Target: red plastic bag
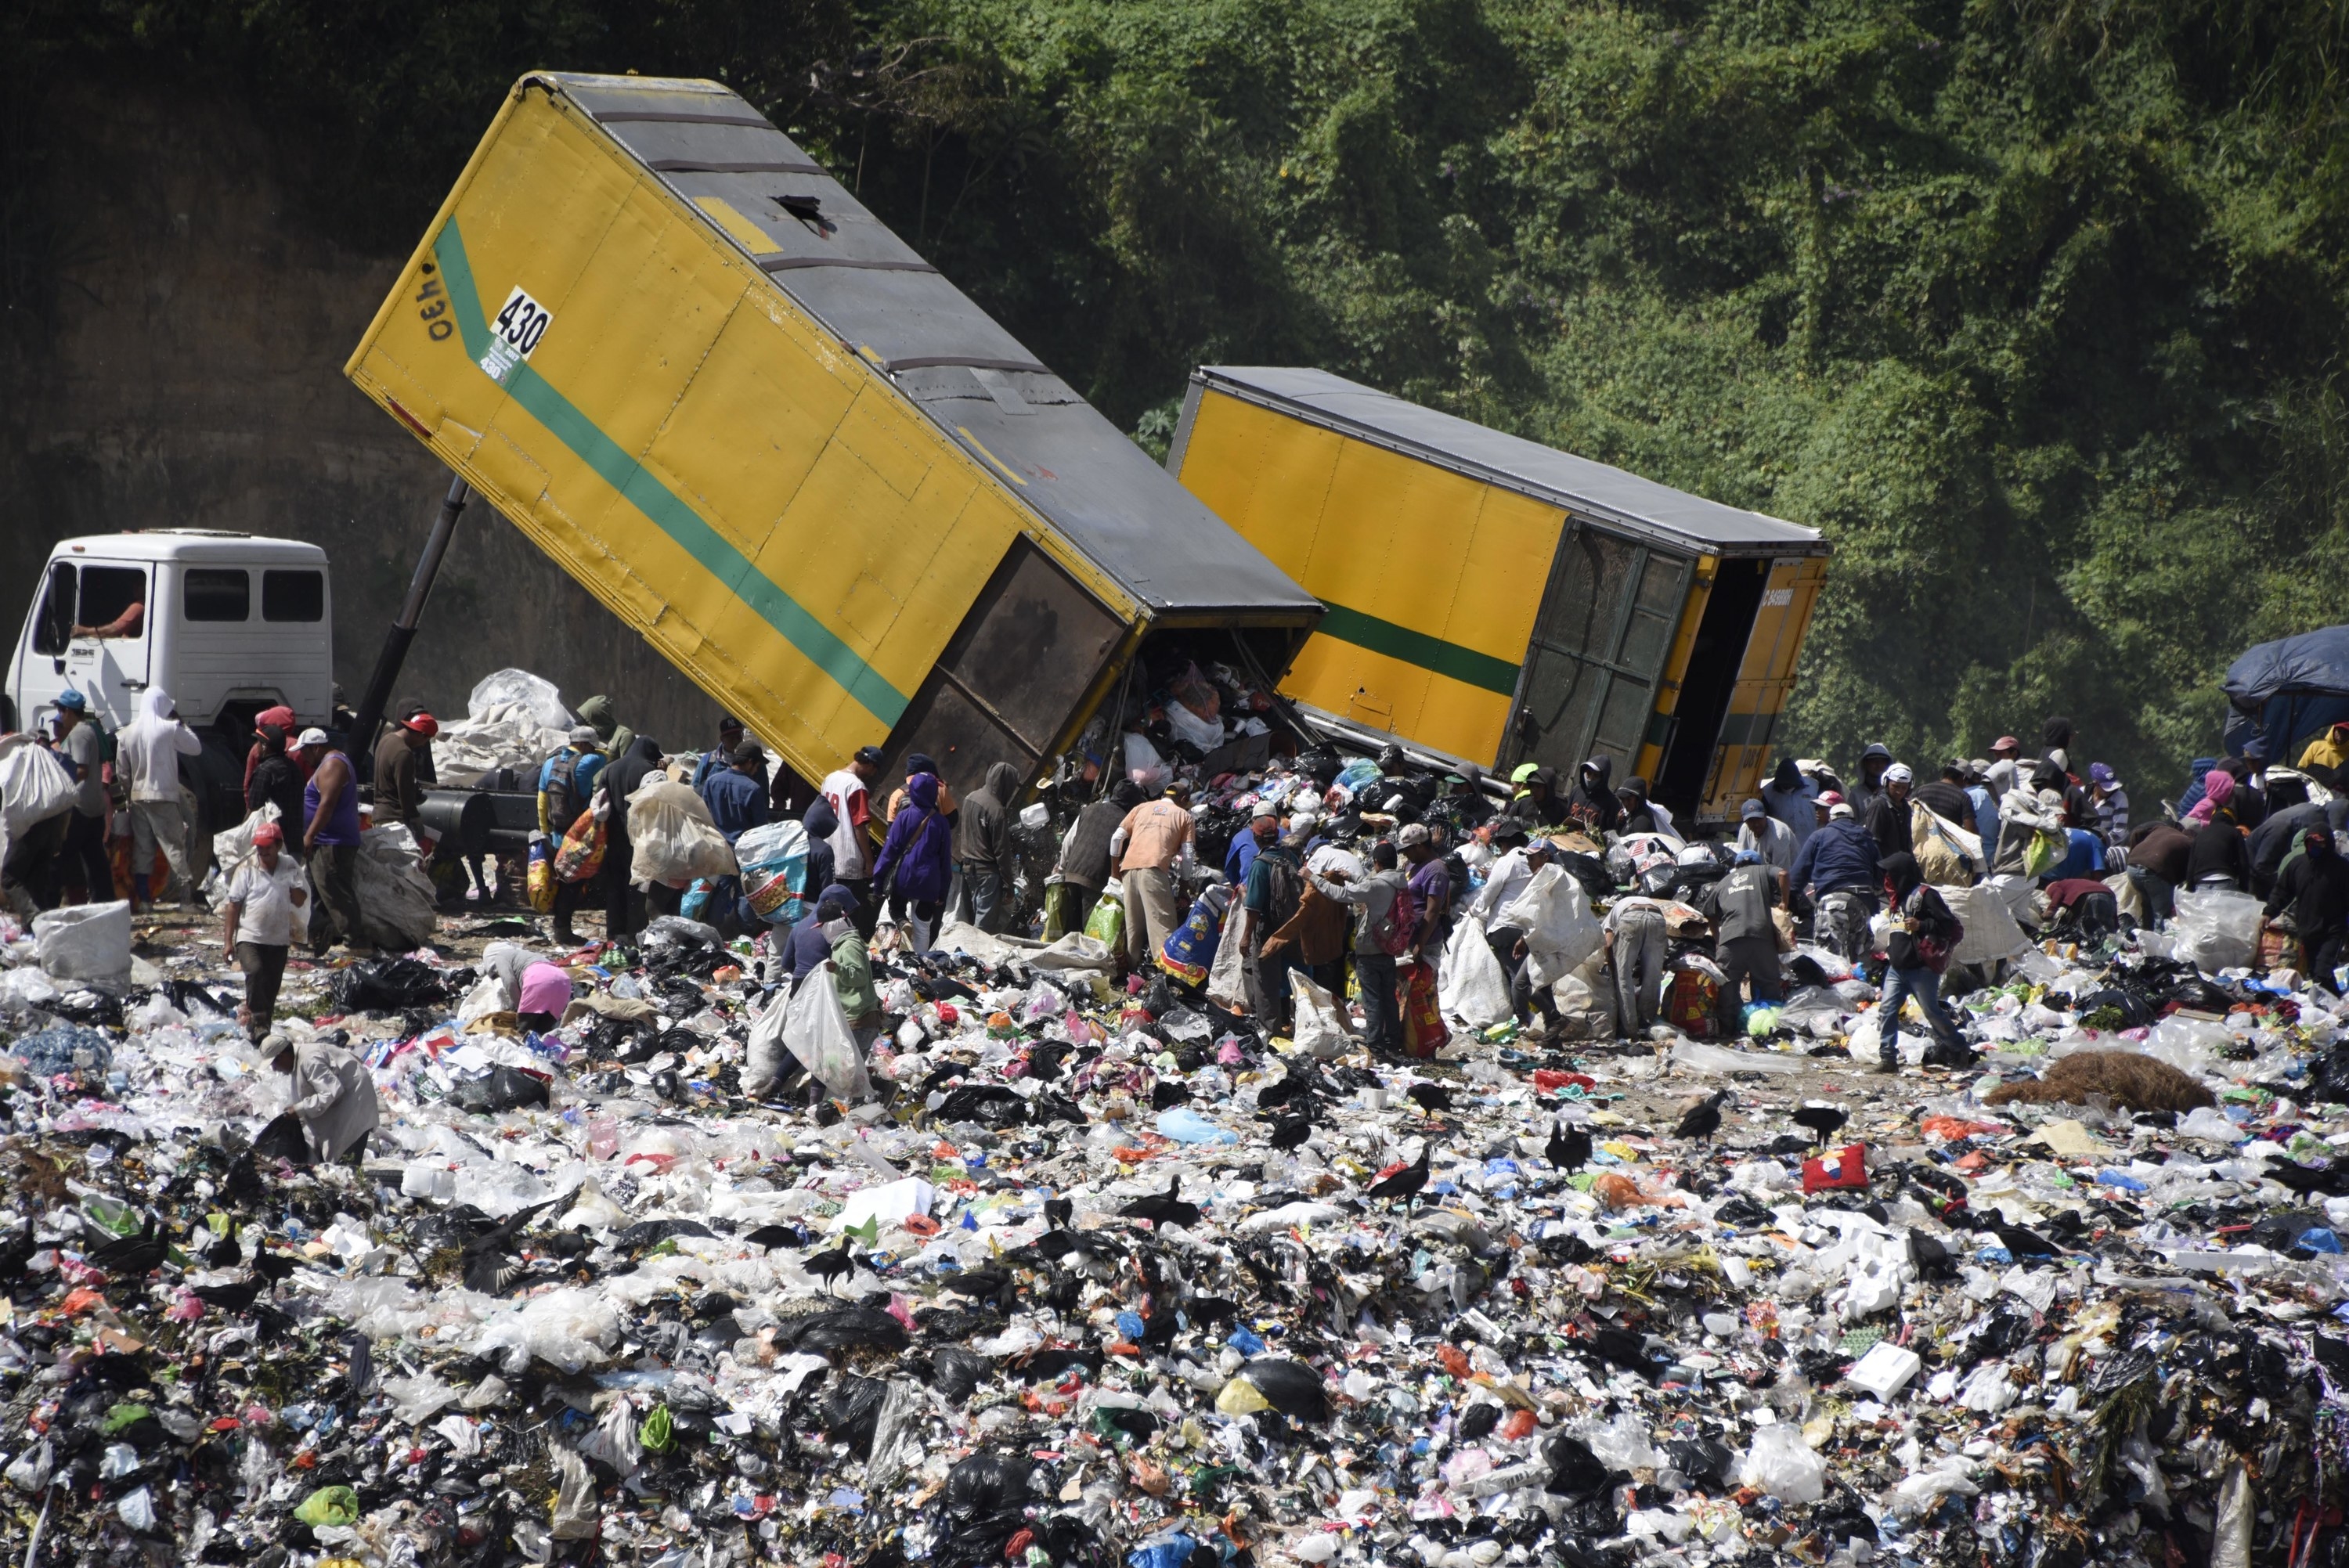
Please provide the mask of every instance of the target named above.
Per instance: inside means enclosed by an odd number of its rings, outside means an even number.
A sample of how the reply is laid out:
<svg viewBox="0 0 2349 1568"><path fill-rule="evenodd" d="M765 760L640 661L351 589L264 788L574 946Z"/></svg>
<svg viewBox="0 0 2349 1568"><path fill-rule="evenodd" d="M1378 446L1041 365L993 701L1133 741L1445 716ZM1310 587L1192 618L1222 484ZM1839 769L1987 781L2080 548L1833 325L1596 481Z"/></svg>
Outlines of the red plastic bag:
<svg viewBox="0 0 2349 1568"><path fill-rule="evenodd" d="M1665 995L1666 1022L1692 1038L1710 1038L1714 1032L1719 995L1719 984L1699 968L1688 967L1673 971Z"/></svg>
<svg viewBox="0 0 2349 1568"><path fill-rule="evenodd" d="M1868 1186L1866 1145L1853 1144L1822 1157L1805 1160L1802 1168L1804 1191L1806 1195L1832 1190L1866 1190Z"/></svg>
<svg viewBox="0 0 2349 1568"><path fill-rule="evenodd" d="M1568 1087L1578 1088L1586 1093L1595 1092L1597 1087L1596 1080L1588 1075L1557 1069L1537 1068L1532 1075L1536 1093L1541 1095L1555 1094Z"/></svg>

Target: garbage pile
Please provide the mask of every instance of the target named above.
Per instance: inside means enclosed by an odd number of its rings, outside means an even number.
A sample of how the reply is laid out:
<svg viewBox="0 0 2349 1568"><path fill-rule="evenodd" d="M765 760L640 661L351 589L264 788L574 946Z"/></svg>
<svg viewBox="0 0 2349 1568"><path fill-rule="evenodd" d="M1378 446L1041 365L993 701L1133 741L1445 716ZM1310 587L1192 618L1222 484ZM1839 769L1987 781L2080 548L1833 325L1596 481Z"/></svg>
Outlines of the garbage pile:
<svg viewBox="0 0 2349 1568"><path fill-rule="evenodd" d="M1045 944L948 926L926 954L875 949L886 1032L844 1061L771 954L671 916L628 948L544 949L526 919L442 929L440 946L287 976L288 1037L342 1041L372 1070L383 1126L358 1163L310 1163L279 1120L285 1080L233 1023L234 981L197 931L147 944L123 982L48 976L33 935L8 929L0 1221L0 1463L15 1561L366 1564L892 1563L1210 1568L1216 1564L1829 1563L2329 1562L2341 1539L2349 1062L2333 999L2291 979L2196 969L2171 934L2020 954L1964 1000L1982 1064L1862 1074L1874 988L1847 966L1750 1021L1747 1039L1531 1040L1464 1026L1437 1059L1379 1060L1350 1037L1274 1037L1164 974L1129 975L1081 933ZM575 996L553 1028L523 1029L499 985L518 953L567 967Z"/></svg>

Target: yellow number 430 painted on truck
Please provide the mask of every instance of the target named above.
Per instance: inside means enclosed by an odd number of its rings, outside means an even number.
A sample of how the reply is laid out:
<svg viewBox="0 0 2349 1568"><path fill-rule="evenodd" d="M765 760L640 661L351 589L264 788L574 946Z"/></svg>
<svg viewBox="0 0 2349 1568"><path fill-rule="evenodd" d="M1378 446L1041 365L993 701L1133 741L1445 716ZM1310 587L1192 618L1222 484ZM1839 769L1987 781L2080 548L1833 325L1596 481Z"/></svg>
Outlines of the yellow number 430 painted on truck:
<svg viewBox="0 0 2349 1568"><path fill-rule="evenodd" d="M346 368L347 374L595 595L812 780L868 746L932 754L957 781L1008 761L1030 782L1073 741L1152 634L1184 633L1278 673L1321 614L1319 603L1182 488L741 98L715 82L534 73L519 82Z"/></svg>

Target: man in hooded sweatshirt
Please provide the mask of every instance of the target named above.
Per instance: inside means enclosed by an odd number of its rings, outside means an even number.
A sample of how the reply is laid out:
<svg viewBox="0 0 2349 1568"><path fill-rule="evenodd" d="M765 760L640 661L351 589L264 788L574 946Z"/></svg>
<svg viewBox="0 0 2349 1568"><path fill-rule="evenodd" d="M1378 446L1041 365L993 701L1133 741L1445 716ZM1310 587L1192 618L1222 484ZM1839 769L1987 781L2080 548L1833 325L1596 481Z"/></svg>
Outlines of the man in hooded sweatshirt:
<svg viewBox="0 0 2349 1568"><path fill-rule="evenodd" d="M1066 891L1058 902L1061 915L1048 923L1048 940L1082 927L1111 878L1113 861L1112 841L1127 814L1143 802L1140 786L1122 778L1113 785L1106 797L1083 806L1063 838L1054 872Z"/></svg>
<svg viewBox="0 0 2349 1568"><path fill-rule="evenodd" d="M2301 852L2286 861L2265 904L2265 914L2271 920L2289 909L2292 924L2304 945L2308 974L2325 987L2337 990L2332 976L2344 962L2345 944L2349 944L2349 864L2335 850L2332 827L2321 823L2303 830Z"/></svg>
<svg viewBox="0 0 2349 1568"><path fill-rule="evenodd" d="M626 750L616 754L602 773L609 810L606 820L606 849L603 863L605 892L606 941L617 941L637 929L643 901L633 881L633 848L628 830L628 799L662 761L659 744L650 737L635 736Z"/></svg>
<svg viewBox="0 0 2349 1568"><path fill-rule="evenodd" d="M187 824L181 805L179 758L200 755L202 741L178 716L175 700L165 691L152 687L142 696L140 716L121 731L118 738L118 769L129 778L132 834L133 907L150 903L150 869L158 848L164 853L172 882L185 891L190 885L186 843Z"/></svg>
<svg viewBox="0 0 2349 1568"><path fill-rule="evenodd" d="M1815 806L1819 786L1800 772L1792 756L1781 756L1771 779L1762 786L1759 797L1768 815L1791 830L1797 851L1817 827L1817 815Z"/></svg>
<svg viewBox="0 0 2349 1568"><path fill-rule="evenodd" d="M1588 758L1578 770L1577 781L1565 804L1564 819L1572 820L1594 837L1622 829L1623 808L1612 783L1612 758L1603 756ZM1526 816L1529 830L1537 830L1560 820L1555 817Z"/></svg>
<svg viewBox="0 0 2349 1568"><path fill-rule="evenodd" d="M959 872L970 921L983 932L1000 931L1009 912L1009 884L1015 867L1012 829L1016 820L1010 807L1019 789L1019 769L1008 762L991 765L981 786L965 796L954 823L954 859Z"/></svg>

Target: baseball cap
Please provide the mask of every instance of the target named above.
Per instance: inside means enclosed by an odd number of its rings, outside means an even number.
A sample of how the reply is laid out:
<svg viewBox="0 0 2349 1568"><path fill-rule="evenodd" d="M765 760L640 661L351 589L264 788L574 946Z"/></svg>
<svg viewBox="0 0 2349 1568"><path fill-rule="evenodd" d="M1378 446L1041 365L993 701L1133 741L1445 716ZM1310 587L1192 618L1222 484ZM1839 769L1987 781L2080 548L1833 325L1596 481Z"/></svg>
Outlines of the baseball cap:
<svg viewBox="0 0 2349 1568"><path fill-rule="evenodd" d="M1888 784L1913 782L1913 773L1908 765L1896 762L1886 769L1883 775L1883 781Z"/></svg>
<svg viewBox="0 0 2349 1568"><path fill-rule="evenodd" d="M255 846L269 844L282 844L284 836L282 829L276 821L270 821L260 825L254 831L253 841Z"/></svg>
<svg viewBox="0 0 2349 1568"><path fill-rule="evenodd" d="M2106 763L2098 762L2091 765L2090 777L2093 782L2100 786L2108 786L2116 782L2116 776L2113 769Z"/></svg>
<svg viewBox="0 0 2349 1568"><path fill-rule="evenodd" d="M1279 812L1278 805L1269 799L1260 799L1256 803L1251 813L1251 821L1278 819Z"/></svg>
<svg viewBox="0 0 2349 1568"><path fill-rule="evenodd" d="M1999 737L1992 744L1992 748L1993 752L2002 750L2020 750L2021 742L2012 735Z"/></svg>
<svg viewBox="0 0 2349 1568"><path fill-rule="evenodd" d="M1838 801L1828 809L1830 820L1851 820L1854 815L1853 810L1848 803Z"/></svg>
<svg viewBox="0 0 2349 1568"><path fill-rule="evenodd" d="M1502 817L1494 823L1491 836L1495 841L1522 841L1527 838L1528 830L1523 820L1511 817Z"/></svg>
<svg viewBox="0 0 2349 1568"><path fill-rule="evenodd" d="M764 748L757 739L747 739L730 752L730 761L738 764L761 760L765 755Z"/></svg>
<svg viewBox="0 0 2349 1568"><path fill-rule="evenodd" d="M573 727L568 734L568 744L574 746L590 746L598 744L600 738L592 726L583 724Z"/></svg>
<svg viewBox="0 0 2349 1568"><path fill-rule="evenodd" d="M435 738L440 730L437 720L429 712L420 711L400 722L403 727L428 738Z"/></svg>
<svg viewBox="0 0 2349 1568"><path fill-rule="evenodd" d="M1991 767L1989 760L1983 758L1976 758L1970 760L1968 765L1971 771L1976 774L1986 774Z"/></svg>
<svg viewBox="0 0 2349 1568"><path fill-rule="evenodd" d="M87 711L87 698L78 690L69 686L61 691L55 699L55 706L60 709L79 712Z"/></svg>
<svg viewBox="0 0 2349 1568"><path fill-rule="evenodd" d="M314 746L326 746L331 744L329 736L324 729L315 727L303 729L295 743L298 748Z"/></svg>
<svg viewBox="0 0 2349 1568"><path fill-rule="evenodd" d="M1764 804L1759 799L1747 799L1743 802L1740 814L1742 820L1765 817L1767 813Z"/></svg>
<svg viewBox="0 0 2349 1568"><path fill-rule="evenodd" d="M1522 783L1531 779L1534 774L1539 770L1539 764L1527 762L1521 764L1513 770L1510 777L1513 783Z"/></svg>
<svg viewBox="0 0 2349 1568"><path fill-rule="evenodd" d="M717 727L720 734L740 733L745 728L741 720L730 715L721 715Z"/></svg>
<svg viewBox="0 0 2349 1568"><path fill-rule="evenodd" d="M854 761L876 767L885 760L885 755L880 748L874 746L866 746L857 749L853 758Z"/></svg>
<svg viewBox="0 0 2349 1568"><path fill-rule="evenodd" d="M1396 835L1395 841L1399 849L1424 845L1430 841L1431 835L1426 824L1414 822L1404 825Z"/></svg>

